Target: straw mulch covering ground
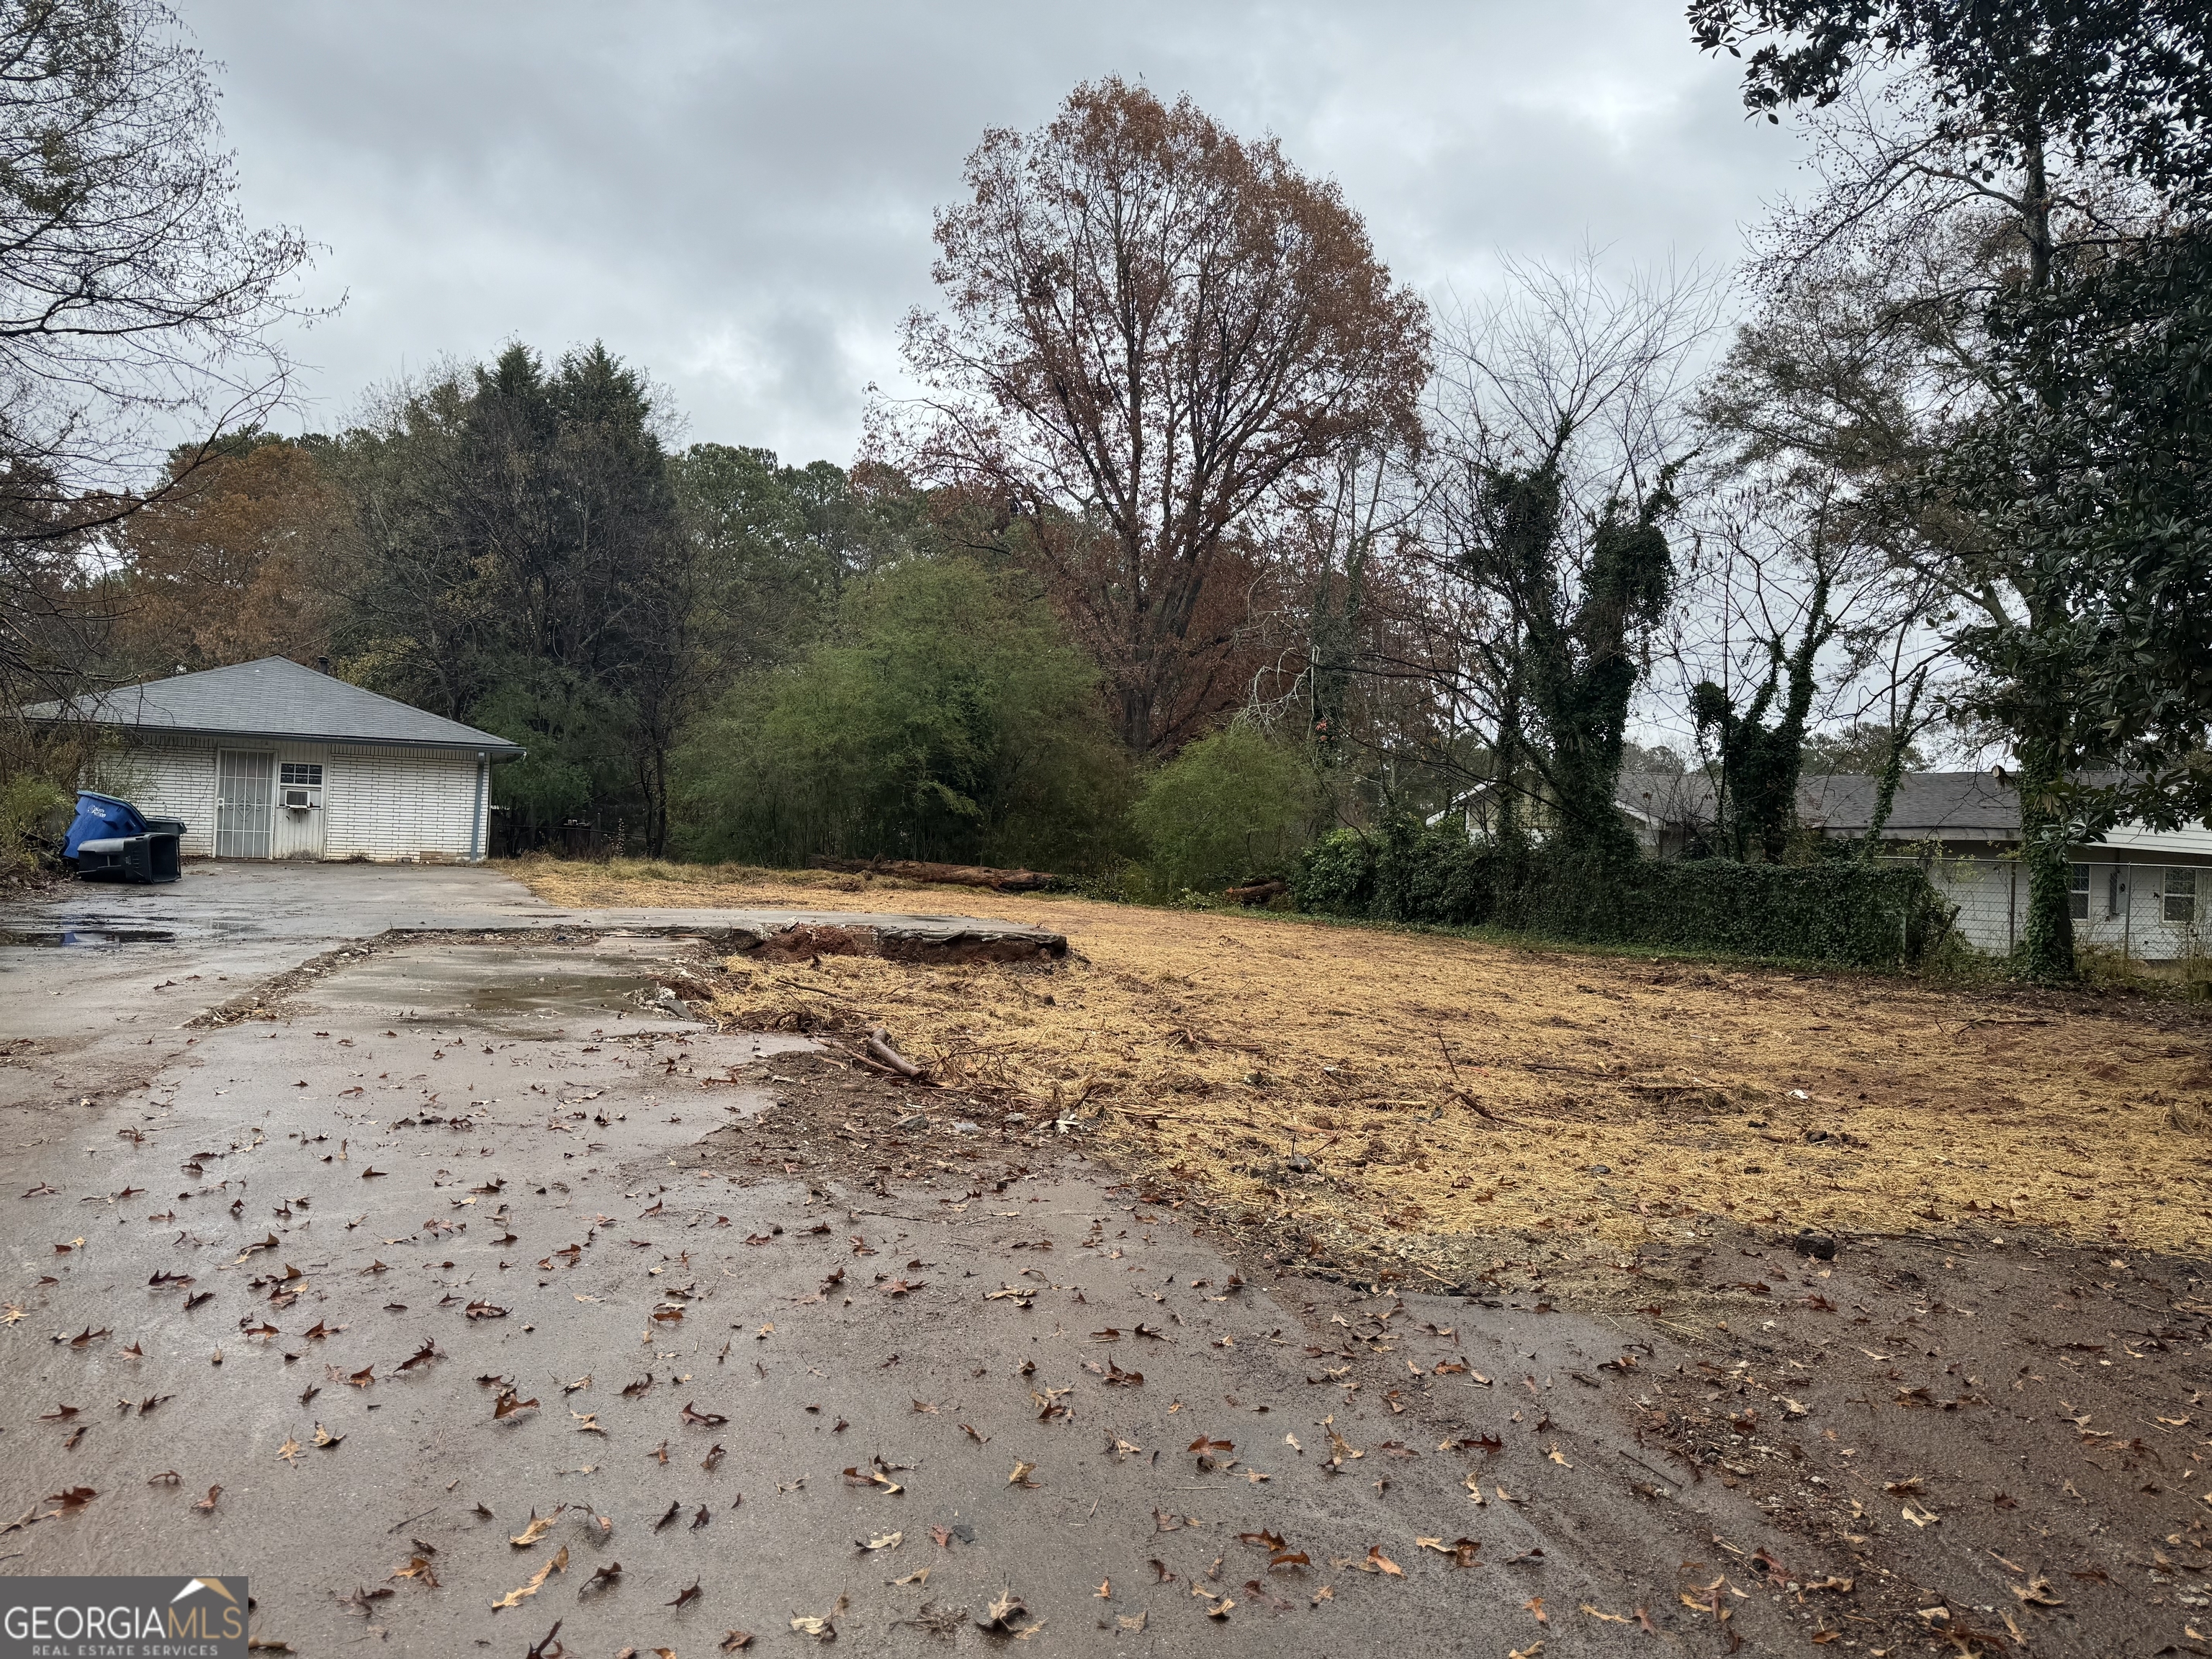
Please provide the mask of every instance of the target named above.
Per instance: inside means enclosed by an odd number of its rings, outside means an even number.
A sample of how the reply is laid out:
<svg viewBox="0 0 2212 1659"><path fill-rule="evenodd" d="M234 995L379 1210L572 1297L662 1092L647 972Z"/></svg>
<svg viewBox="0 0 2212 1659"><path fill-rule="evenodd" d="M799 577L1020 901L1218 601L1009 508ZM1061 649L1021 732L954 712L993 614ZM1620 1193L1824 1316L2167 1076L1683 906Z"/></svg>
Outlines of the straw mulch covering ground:
<svg viewBox="0 0 2212 1659"><path fill-rule="evenodd" d="M1747 1225L2001 1234L2025 1227L2155 1251L2212 1249L2212 1033L2197 1011L2174 1003L1980 995L1910 982L1536 951L1440 935L1334 926L1273 915L1162 909L751 869L531 862L517 869L542 896L567 905L781 906L974 914L1039 922L1068 935L1071 960L1048 973L1000 966L918 967L845 957L780 969L734 960L723 1012L748 1024L835 1030L879 1022L947 1086L949 1109L1095 1114L1118 1154L1194 1185L1243 1220L1404 1252L1417 1241L1517 1235L1604 1249L1668 1232L1670 1218L1712 1213Z"/></svg>

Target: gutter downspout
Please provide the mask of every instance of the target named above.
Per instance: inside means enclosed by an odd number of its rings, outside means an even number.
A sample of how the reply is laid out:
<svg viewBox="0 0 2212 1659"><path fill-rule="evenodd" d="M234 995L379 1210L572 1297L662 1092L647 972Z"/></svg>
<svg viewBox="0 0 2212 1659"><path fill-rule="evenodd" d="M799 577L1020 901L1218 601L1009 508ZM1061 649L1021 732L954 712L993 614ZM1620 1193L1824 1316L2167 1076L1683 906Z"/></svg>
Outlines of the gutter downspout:
<svg viewBox="0 0 2212 1659"><path fill-rule="evenodd" d="M485 844L485 823L489 764L487 755L479 750L477 756L477 778L473 805L471 856L471 863L483 861L487 854Z"/></svg>

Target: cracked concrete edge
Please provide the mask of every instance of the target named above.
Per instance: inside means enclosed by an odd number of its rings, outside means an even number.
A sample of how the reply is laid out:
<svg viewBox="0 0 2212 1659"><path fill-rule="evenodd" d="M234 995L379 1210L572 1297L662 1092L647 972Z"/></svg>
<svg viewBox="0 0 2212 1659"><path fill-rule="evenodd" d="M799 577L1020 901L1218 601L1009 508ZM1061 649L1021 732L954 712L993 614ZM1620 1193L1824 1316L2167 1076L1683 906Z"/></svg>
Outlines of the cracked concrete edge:
<svg viewBox="0 0 2212 1659"><path fill-rule="evenodd" d="M1068 951L1065 936L1024 925L823 912L719 923L598 921L452 928L398 927L344 940L182 1022L180 1030L212 1030L253 1018L275 1018L281 1001L343 963L385 950L423 944L589 945L613 937L696 941L709 955L750 955L794 929L811 927L866 927L888 957L902 961L962 960L1006 947L1056 958Z"/></svg>

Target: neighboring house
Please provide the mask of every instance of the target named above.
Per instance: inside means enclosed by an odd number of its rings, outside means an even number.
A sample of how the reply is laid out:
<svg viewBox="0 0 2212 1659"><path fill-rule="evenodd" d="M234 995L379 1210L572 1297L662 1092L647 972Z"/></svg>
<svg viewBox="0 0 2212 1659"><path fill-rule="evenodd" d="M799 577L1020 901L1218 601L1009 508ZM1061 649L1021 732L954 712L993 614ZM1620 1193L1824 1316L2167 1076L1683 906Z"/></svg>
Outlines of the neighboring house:
<svg viewBox="0 0 2212 1659"><path fill-rule="evenodd" d="M1884 854L1920 861L1937 890L1959 908L1955 931L1978 948L2001 954L2013 950L2027 924L2028 885L2019 860L2021 823L2016 792L1997 775L1981 771L1904 774L1882 833ZM2202 825L2167 832L2128 823L2071 851L2071 909L2078 943L2117 949L2144 963L2179 963L2212 956L2212 830ZM1678 857L1698 844L1715 818L1712 786L1704 775L1624 774L1617 800L1644 845L1658 857ZM1871 822L1877 781L1861 774L1804 778L1798 792L1798 816L1802 827L1841 840L1863 837Z"/></svg>
<svg viewBox="0 0 2212 1659"><path fill-rule="evenodd" d="M87 785L131 799L148 816L183 819L186 857L442 862L480 860L489 850L490 767L526 753L509 741L379 695L277 656L24 709L27 720L90 721L114 736Z"/></svg>

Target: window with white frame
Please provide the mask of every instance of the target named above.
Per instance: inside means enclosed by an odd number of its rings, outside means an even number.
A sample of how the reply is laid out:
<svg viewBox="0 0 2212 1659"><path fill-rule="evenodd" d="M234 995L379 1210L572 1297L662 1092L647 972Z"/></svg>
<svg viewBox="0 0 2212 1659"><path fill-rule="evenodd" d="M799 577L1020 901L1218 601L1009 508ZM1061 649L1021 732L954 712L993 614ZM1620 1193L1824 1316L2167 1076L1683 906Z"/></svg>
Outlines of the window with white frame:
<svg viewBox="0 0 2212 1659"><path fill-rule="evenodd" d="M2162 919L2168 922L2193 923L2197 915L2197 871L2192 868L2168 868L2164 874L2162 891Z"/></svg>
<svg viewBox="0 0 2212 1659"><path fill-rule="evenodd" d="M286 786L301 786L319 787L323 781L323 768L321 763L282 763L280 783Z"/></svg>
<svg viewBox="0 0 2212 1659"><path fill-rule="evenodd" d="M2076 863L2070 866L2069 902L2070 917L2078 920L2087 920L2089 913L2090 870L2086 864Z"/></svg>
<svg viewBox="0 0 2212 1659"><path fill-rule="evenodd" d="M2124 866L2115 866L2108 874L2106 916L2111 919L2117 919L2128 915L2129 884L2124 873Z"/></svg>

